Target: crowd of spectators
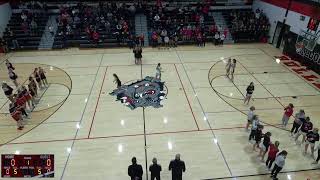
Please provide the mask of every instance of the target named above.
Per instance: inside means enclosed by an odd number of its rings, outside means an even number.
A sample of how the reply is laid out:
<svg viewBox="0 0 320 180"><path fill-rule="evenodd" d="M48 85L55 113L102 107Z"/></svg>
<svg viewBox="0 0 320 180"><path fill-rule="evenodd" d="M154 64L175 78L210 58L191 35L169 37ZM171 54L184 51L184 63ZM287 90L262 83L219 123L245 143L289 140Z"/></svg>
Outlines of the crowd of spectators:
<svg viewBox="0 0 320 180"><path fill-rule="evenodd" d="M64 47L68 46L69 40L87 40L87 43L99 45L110 41L115 42L119 45L128 45L131 49L136 45L144 46L145 35L135 35L134 28L134 14L144 12L147 16L150 29L149 33L146 37L151 43L153 47L161 46L170 47L176 47L178 43L185 44L195 43L199 46L205 46L206 42L210 41L217 45L221 45L226 38L229 31L228 27L223 27L215 23L214 17L209 14L209 9L213 2L209 0L202 3L177 6L173 7L168 5L154 4L156 5L148 5L140 3L107 3L101 2L97 4L89 4L80 2L76 4L69 4L57 5L60 9L59 15L57 19L58 28L56 36L63 42ZM261 10L258 9L254 12L237 10L229 13L229 21L231 24L231 32L236 43L243 39L257 41L266 41L270 25L268 19ZM48 5L44 3L34 2L22 3L18 6L23 10L19 15L19 31L28 36L35 36L40 35L39 26L43 26L36 21L44 9L48 9ZM16 39L15 34L16 27L12 31L9 26L7 30L9 37L9 41L0 43L10 45L10 49L19 49L19 43ZM51 36L55 38L55 32L52 26L48 26ZM42 10L38 13L37 8Z"/></svg>
<svg viewBox="0 0 320 180"><path fill-rule="evenodd" d="M25 35L32 35L30 36L37 35L38 33L38 25L36 21L39 15L38 13L32 13L32 11L24 10L23 10L20 17L21 28L23 31Z"/></svg>
<svg viewBox="0 0 320 180"><path fill-rule="evenodd" d="M215 24L214 19L209 13L210 2L206 2L208 3L200 4L200 3L195 6L188 5L180 7L158 6L150 6L146 11L149 20L149 24L151 28L151 32L150 37L152 46L155 47L159 45L170 46L175 47L179 41L197 43L198 46L204 46L206 41L208 41L208 37L212 38L209 40L214 40L214 36L218 33L218 35L223 34L226 36L227 30L222 27Z"/></svg>
<svg viewBox="0 0 320 180"><path fill-rule="evenodd" d="M270 23L269 23L268 19L261 9L257 9L255 12L251 11L241 11L239 10L230 12L230 20L232 23L232 27L231 29L234 39L236 42L241 39L246 39L256 41L266 41L270 27Z"/></svg>
<svg viewBox="0 0 320 180"><path fill-rule="evenodd" d="M5 35L1 41L1 44L5 46L7 50L10 49L19 49L20 47L20 43L24 44L24 42L20 42L22 41L21 39L18 43L18 37L16 36L23 37L32 37L41 36L40 30L38 25L39 23L39 18L43 15L40 13L34 12L30 10L22 10L22 12L18 14L19 17L14 19L10 25L6 29Z"/></svg>
<svg viewBox="0 0 320 180"><path fill-rule="evenodd" d="M48 10L48 6L47 6L46 2L42 1L29 1L15 0L11 0L10 3L10 4L13 10L14 9L20 9L24 10L28 9L34 11L41 11L46 12Z"/></svg>
<svg viewBox="0 0 320 180"><path fill-rule="evenodd" d="M133 33L134 25L131 19L135 13L136 9L135 5L128 5L120 3L106 3L100 2L98 6L90 6L86 4L80 3L74 6L67 6L61 7L59 16L57 20L58 24L58 35L63 37L64 40L75 39L81 36L82 32L85 32L87 39L92 42L97 44L101 42L106 38L115 37L118 43L127 43L130 38L133 38Z"/></svg>

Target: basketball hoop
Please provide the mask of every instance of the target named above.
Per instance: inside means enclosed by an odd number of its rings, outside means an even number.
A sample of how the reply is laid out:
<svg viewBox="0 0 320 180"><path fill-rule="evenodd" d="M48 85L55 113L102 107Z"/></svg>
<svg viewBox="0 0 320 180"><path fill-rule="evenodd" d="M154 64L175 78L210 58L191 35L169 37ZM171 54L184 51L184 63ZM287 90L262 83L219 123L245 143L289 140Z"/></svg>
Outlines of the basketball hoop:
<svg viewBox="0 0 320 180"><path fill-rule="evenodd" d="M301 50L306 49L312 52L314 49L317 43L317 41L319 37L317 34L318 33L313 33L309 31L307 31L301 30L300 33L297 38L296 43L296 50L297 52L301 52Z"/></svg>
<svg viewBox="0 0 320 180"><path fill-rule="evenodd" d="M297 42L295 46L296 48L296 50L298 53L302 51L304 48L305 47L303 41L299 42Z"/></svg>

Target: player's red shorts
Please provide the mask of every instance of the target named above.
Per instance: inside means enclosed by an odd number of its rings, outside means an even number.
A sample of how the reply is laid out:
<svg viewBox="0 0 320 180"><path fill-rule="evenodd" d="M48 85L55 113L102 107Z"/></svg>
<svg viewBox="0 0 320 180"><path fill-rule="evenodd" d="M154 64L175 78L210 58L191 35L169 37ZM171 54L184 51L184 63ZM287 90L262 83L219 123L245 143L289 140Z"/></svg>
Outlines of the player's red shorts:
<svg viewBox="0 0 320 180"><path fill-rule="evenodd" d="M18 106L24 106L26 102L26 98L25 100L24 96L21 97L16 99L16 102Z"/></svg>
<svg viewBox="0 0 320 180"><path fill-rule="evenodd" d="M27 101L31 100L32 96L28 93L25 93L23 97L27 100L25 101Z"/></svg>
<svg viewBox="0 0 320 180"><path fill-rule="evenodd" d="M21 111L15 110L17 111L15 111L12 113L11 114L12 118L16 121L20 120L22 114Z"/></svg>

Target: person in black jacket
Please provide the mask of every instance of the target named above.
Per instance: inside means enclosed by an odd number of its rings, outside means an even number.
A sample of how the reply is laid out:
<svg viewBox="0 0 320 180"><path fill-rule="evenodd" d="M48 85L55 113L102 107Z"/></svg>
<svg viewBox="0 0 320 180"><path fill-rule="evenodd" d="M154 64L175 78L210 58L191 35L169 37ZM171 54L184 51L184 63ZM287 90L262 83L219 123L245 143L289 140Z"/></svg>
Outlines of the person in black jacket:
<svg viewBox="0 0 320 180"><path fill-rule="evenodd" d="M131 164L128 168L128 174L131 178L131 180L142 180L143 170L141 165L137 164L137 162L136 157L133 157L132 160L132 166Z"/></svg>
<svg viewBox="0 0 320 180"><path fill-rule="evenodd" d="M182 180L182 173L186 170L184 161L181 161L180 158L180 154L178 154L174 157L176 158L170 162L169 167L169 171L172 171L172 180Z"/></svg>
<svg viewBox="0 0 320 180"><path fill-rule="evenodd" d="M140 46L136 46L133 51L135 59L135 64L141 64L142 54L142 48Z"/></svg>
<svg viewBox="0 0 320 180"><path fill-rule="evenodd" d="M157 164L157 159L155 158L154 157L152 161L153 163L154 164L150 165L149 170L151 173L151 180L156 180L154 179L159 180L160 180L160 173L162 170L161 165Z"/></svg>
<svg viewBox="0 0 320 180"><path fill-rule="evenodd" d="M249 104L251 98L254 90L254 84L252 81L248 87L247 86L246 92L247 90L246 96L244 100L244 105L247 101L247 104Z"/></svg>

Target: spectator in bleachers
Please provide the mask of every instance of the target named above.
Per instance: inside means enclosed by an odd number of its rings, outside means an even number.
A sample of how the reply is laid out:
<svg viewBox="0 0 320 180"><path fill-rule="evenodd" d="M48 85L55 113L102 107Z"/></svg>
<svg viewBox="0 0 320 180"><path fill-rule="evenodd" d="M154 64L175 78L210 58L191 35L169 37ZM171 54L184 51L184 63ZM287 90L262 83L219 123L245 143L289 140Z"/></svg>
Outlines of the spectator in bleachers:
<svg viewBox="0 0 320 180"><path fill-rule="evenodd" d="M128 42L131 32L132 26L129 22L130 14L129 9L122 5L113 3L109 4L99 3L98 7L91 6L80 3L76 6L66 7L62 7L60 11L61 13L58 20L59 22L59 29L62 29L63 32L68 32L67 34L71 32L72 36L68 36L67 39L72 39L77 38L78 34L80 35L82 31L86 32L88 41L92 38L92 34L95 30L98 34L102 34L99 37L99 41L103 41L102 39L106 37L115 37L119 45L124 42ZM71 26L71 31L69 27L69 26ZM103 35L107 33L107 36Z"/></svg>
<svg viewBox="0 0 320 180"><path fill-rule="evenodd" d="M28 22L25 21L21 23L21 28L26 36L27 34L28 36L29 28Z"/></svg>
<svg viewBox="0 0 320 180"><path fill-rule="evenodd" d="M225 37L226 38L228 34L228 29L229 28L225 27L223 33Z"/></svg>
<svg viewBox="0 0 320 180"><path fill-rule="evenodd" d="M134 4L131 4L129 8L128 9L132 15L134 15L136 11L136 8Z"/></svg>
<svg viewBox="0 0 320 180"><path fill-rule="evenodd" d="M3 52L3 53L7 53L9 51L8 46L8 44L6 40L5 39L0 37L0 47L2 48Z"/></svg>
<svg viewBox="0 0 320 180"><path fill-rule="evenodd" d="M17 42L16 36L12 30L10 29L8 29L9 35L9 39L11 40L12 48L15 49L19 49L20 47L18 41Z"/></svg>
<svg viewBox="0 0 320 180"><path fill-rule="evenodd" d="M95 44L98 44L99 42L99 33L96 31L95 30L92 34L92 38Z"/></svg>
<svg viewBox="0 0 320 180"><path fill-rule="evenodd" d="M165 36L164 39L164 46L169 49L170 45L169 47L169 42L170 40L168 36Z"/></svg>
<svg viewBox="0 0 320 180"><path fill-rule="evenodd" d="M167 35L167 30L166 29L162 29L161 33L160 34L162 41L163 43L164 41L164 39Z"/></svg>
<svg viewBox="0 0 320 180"><path fill-rule="evenodd" d="M158 39L158 35L156 31L153 31L151 35L152 45L154 47L158 46L157 45Z"/></svg>
<svg viewBox="0 0 320 180"><path fill-rule="evenodd" d="M28 17L27 16L25 12L22 12L21 17L22 21L25 22L26 22Z"/></svg>
<svg viewBox="0 0 320 180"><path fill-rule="evenodd" d="M157 13L154 17L154 20L156 23L160 21L160 17Z"/></svg>
<svg viewBox="0 0 320 180"><path fill-rule="evenodd" d="M49 25L48 30L49 28L49 31L52 37L54 37L54 30L52 25Z"/></svg>
<svg viewBox="0 0 320 180"><path fill-rule="evenodd" d="M31 35L36 35L37 33L37 26L38 28L36 21L33 19L32 18L30 25L30 29Z"/></svg>

